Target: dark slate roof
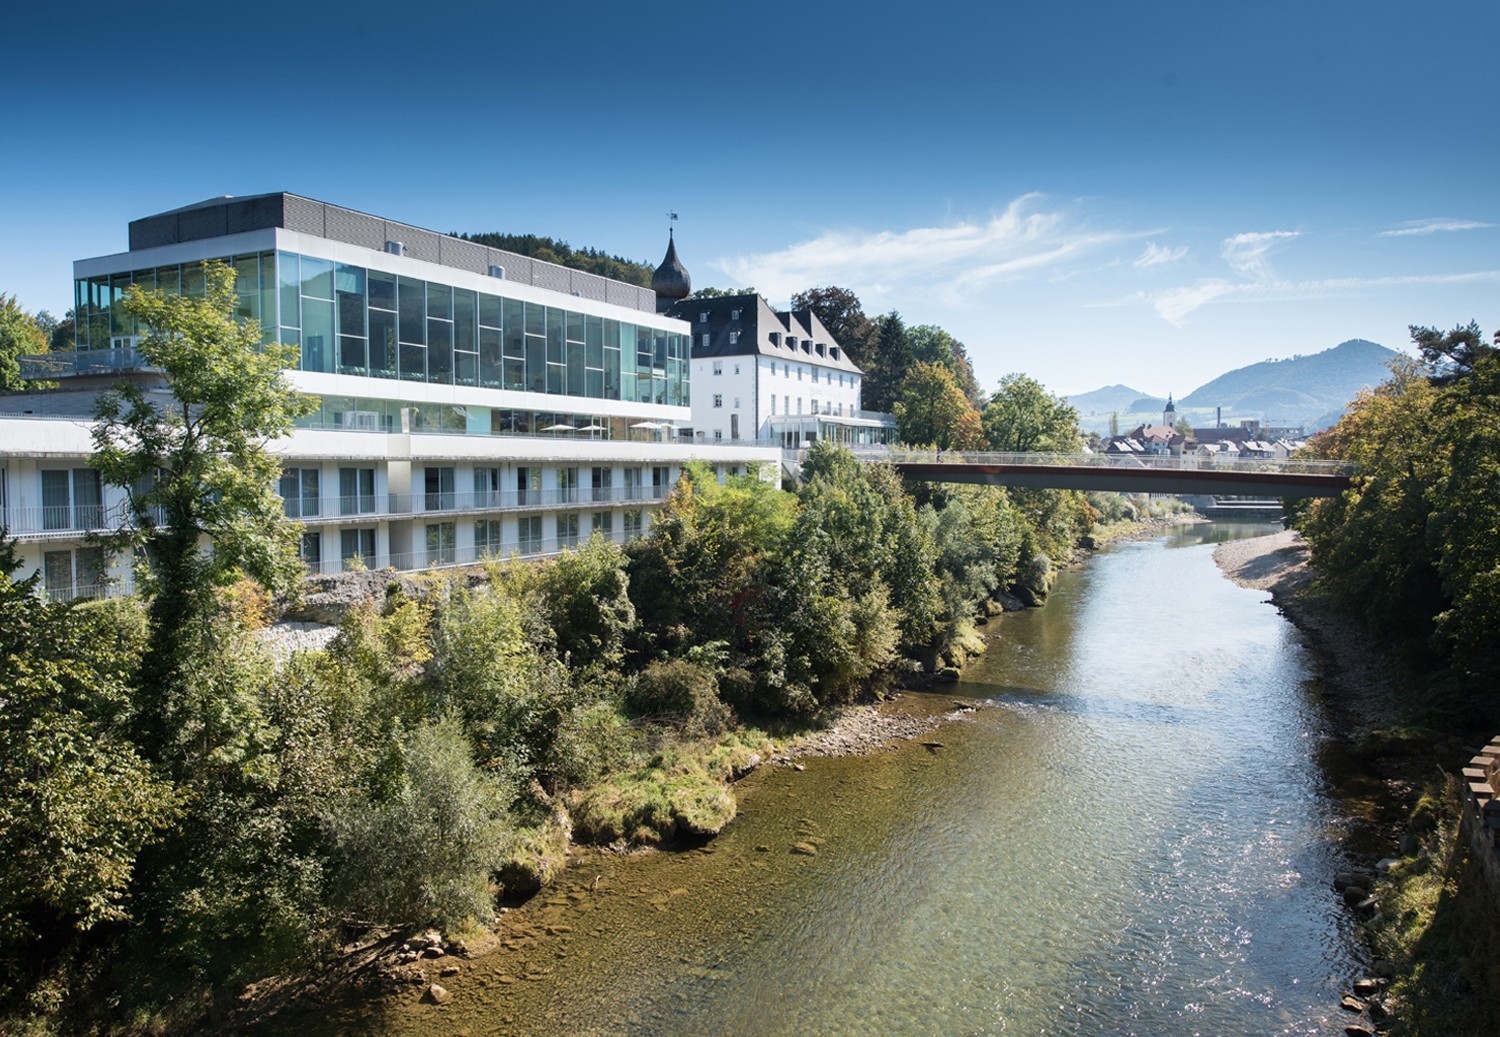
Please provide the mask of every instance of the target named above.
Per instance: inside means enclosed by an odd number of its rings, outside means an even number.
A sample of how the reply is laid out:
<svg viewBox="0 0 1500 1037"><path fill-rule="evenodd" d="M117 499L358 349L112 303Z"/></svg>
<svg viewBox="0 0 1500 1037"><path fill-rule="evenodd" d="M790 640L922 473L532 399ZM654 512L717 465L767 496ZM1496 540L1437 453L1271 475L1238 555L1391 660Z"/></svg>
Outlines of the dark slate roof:
<svg viewBox="0 0 1500 1037"><path fill-rule="evenodd" d="M811 364L828 369L857 374L861 372L811 310L780 312L773 310L762 296L754 293L706 299L685 299L673 304L667 311L668 315L688 321L691 327L692 357L697 358L760 355L773 359ZM705 333L709 336L708 345L702 344ZM732 332L739 333L731 343Z"/></svg>
<svg viewBox="0 0 1500 1037"><path fill-rule="evenodd" d="M483 245L286 192L246 196L220 196L130 222L128 247L132 251L265 229L280 228L383 252L388 241L401 241L405 256L488 276L492 266L504 269L504 279L647 312L656 311L655 295L649 289Z"/></svg>
<svg viewBox="0 0 1500 1037"><path fill-rule="evenodd" d="M659 300L683 300L691 293L691 277L677 255L674 239L669 229L669 245L661 265L657 267L652 276L651 287Z"/></svg>

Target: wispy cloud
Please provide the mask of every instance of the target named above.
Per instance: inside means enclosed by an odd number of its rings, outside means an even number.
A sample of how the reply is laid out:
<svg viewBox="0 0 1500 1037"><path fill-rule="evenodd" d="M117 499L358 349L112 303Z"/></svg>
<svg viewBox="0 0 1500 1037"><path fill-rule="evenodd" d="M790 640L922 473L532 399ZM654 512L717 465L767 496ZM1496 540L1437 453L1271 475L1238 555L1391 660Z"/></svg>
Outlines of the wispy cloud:
<svg viewBox="0 0 1500 1037"><path fill-rule="evenodd" d="M1270 280L1272 276L1268 261L1269 254L1280 244L1299 236L1298 232L1290 231L1242 233L1224 240L1220 255L1236 273L1259 281Z"/></svg>
<svg viewBox="0 0 1500 1037"><path fill-rule="evenodd" d="M833 283L850 286L877 299L890 284L933 291L955 300L992 284L1046 268L1054 268L1078 256L1115 243L1161 232L1157 230L1132 232L1094 228L1068 209L1043 209L1040 194L1027 194L1012 202L991 219L896 231L829 231L779 251L723 258L715 262L733 284L753 284L775 302L810 287Z"/></svg>
<svg viewBox="0 0 1500 1037"><path fill-rule="evenodd" d="M1183 245L1172 248L1158 245L1154 242L1149 242L1140 256L1133 261L1133 265L1138 268L1147 269L1176 263L1186 257L1189 251L1188 246Z"/></svg>
<svg viewBox="0 0 1500 1037"><path fill-rule="evenodd" d="M1213 303L1235 303L1279 302L1356 296L1380 289L1399 286L1455 284L1485 282L1500 284L1500 269L1454 274L1394 276L1370 278L1351 277L1300 281L1231 282L1223 279L1204 279L1194 284L1158 292L1139 292L1117 302L1119 304L1149 303L1166 320L1176 326L1182 326L1189 315L1200 307Z"/></svg>
<svg viewBox="0 0 1500 1037"><path fill-rule="evenodd" d="M1490 228L1495 224L1477 221L1446 218L1432 218L1406 222L1380 232L1378 237L1423 236L1441 232L1452 232Z"/></svg>

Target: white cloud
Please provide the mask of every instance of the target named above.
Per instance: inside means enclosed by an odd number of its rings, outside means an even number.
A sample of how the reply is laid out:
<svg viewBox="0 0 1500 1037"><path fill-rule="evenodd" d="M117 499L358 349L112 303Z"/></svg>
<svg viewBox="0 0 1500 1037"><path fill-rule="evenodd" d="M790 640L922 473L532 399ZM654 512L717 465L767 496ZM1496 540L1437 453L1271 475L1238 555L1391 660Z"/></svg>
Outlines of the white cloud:
<svg viewBox="0 0 1500 1037"><path fill-rule="evenodd" d="M1267 259L1270 252L1281 243L1299 237L1298 232L1288 231L1242 233L1224 240L1220 254L1232 270L1243 276L1262 281L1271 279L1272 275Z"/></svg>
<svg viewBox="0 0 1500 1037"><path fill-rule="evenodd" d="M1500 269L1456 274L1391 276L1372 278L1348 277L1293 282L1279 281L1234 283L1221 279L1204 279L1195 284L1154 293L1139 292L1122 300L1117 304L1149 303L1163 319L1176 326L1182 326L1193 311L1209 303L1232 302L1250 303L1297 301L1301 300L1356 296L1378 289L1399 286L1453 284L1484 282L1500 283Z"/></svg>
<svg viewBox="0 0 1500 1037"><path fill-rule="evenodd" d="M1380 237L1423 236L1441 232L1452 232L1490 228L1495 224L1470 220L1442 218L1433 218L1406 222L1378 233Z"/></svg>
<svg viewBox="0 0 1500 1037"><path fill-rule="evenodd" d="M1138 233L1093 229L1068 211L1039 209L1040 194L1027 194L1010 203L1004 211L985 221L967 221L941 227L919 227L901 231L830 231L778 251L718 259L715 265L735 284L753 284L772 301L781 301L798 291L819 285L840 284L874 296L879 285L899 285L961 297L995 282L1061 264L1088 251L1160 231Z"/></svg>
<svg viewBox="0 0 1500 1037"><path fill-rule="evenodd" d="M1188 246L1183 245L1172 248L1158 245L1154 242L1149 242L1140 256L1132 262L1136 268L1147 269L1177 262L1186 257L1188 253Z"/></svg>

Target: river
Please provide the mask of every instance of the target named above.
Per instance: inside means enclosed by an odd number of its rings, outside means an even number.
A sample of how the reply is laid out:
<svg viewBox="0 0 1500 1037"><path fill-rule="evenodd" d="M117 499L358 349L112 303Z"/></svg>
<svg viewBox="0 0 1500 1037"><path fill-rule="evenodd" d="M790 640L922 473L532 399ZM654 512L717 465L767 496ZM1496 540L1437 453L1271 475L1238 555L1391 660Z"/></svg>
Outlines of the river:
<svg viewBox="0 0 1500 1037"><path fill-rule="evenodd" d="M808 760L805 771L766 769L742 783L740 818L702 849L627 857L585 855L558 889L507 915L507 948L463 965L448 1005L417 1004L414 994L322 1021L348 1033L597 1034L1277 1035L1342 1033L1338 995L1359 967L1354 926L1328 885L1341 866L1340 817L1315 758L1327 731L1309 652L1262 592L1239 588L1221 576L1210 555L1214 541L1274 531L1274 526L1195 525L1151 541L1115 545L1060 579L1046 608L1004 618L1002 638L943 695L991 704L919 742L865 758Z"/></svg>

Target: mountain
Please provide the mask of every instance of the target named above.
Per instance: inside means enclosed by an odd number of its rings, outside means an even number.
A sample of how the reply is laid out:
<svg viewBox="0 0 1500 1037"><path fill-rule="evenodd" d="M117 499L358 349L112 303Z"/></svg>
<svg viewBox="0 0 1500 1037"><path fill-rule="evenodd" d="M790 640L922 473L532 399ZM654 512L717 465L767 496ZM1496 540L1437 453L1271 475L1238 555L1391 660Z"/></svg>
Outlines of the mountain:
<svg viewBox="0 0 1500 1037"><path fill-rule="evenodd" d="M1121 384L1117 384L1068 397L1068 402L1079 411L1080 415L1086 416L1116 412L1123 412L1133 409L1136 402L1146 395L1140 391Z"/></svg>
<svg viewBox="0 0 1500 1037"><path fill-rule="evenodd" d="M1359 390L1382 383L1389 377L1388 363L1401 354L1372 342L1355 338L1317 354L1259 362L1221 375L1176 401L1178 415L1197 426L1211 425L1218 413L1226 424L1237 425L1241 419L1259 419L1271 425L1301 425L1310 432L1334 424ZM1069 402L1079 410L1083 430L1105 433L1113 413L1121 430L1160 420L1164 400L1118 384L1069 397Z"/></svg>
<svg viewBox="0 0 1500 1037"><path fill-rule="evenodd" d="M1199 410L1222 408L1225 416L1257 417L1273 425L1304 425L1311 429L1333 423L1359 390L1382 383L1389 377L1389 362L1399 356L1397 352L1367 340L1355 339L1316 354L1261 362L1226 373L1201 386L1179 401L1179 408Z"/></svg>

